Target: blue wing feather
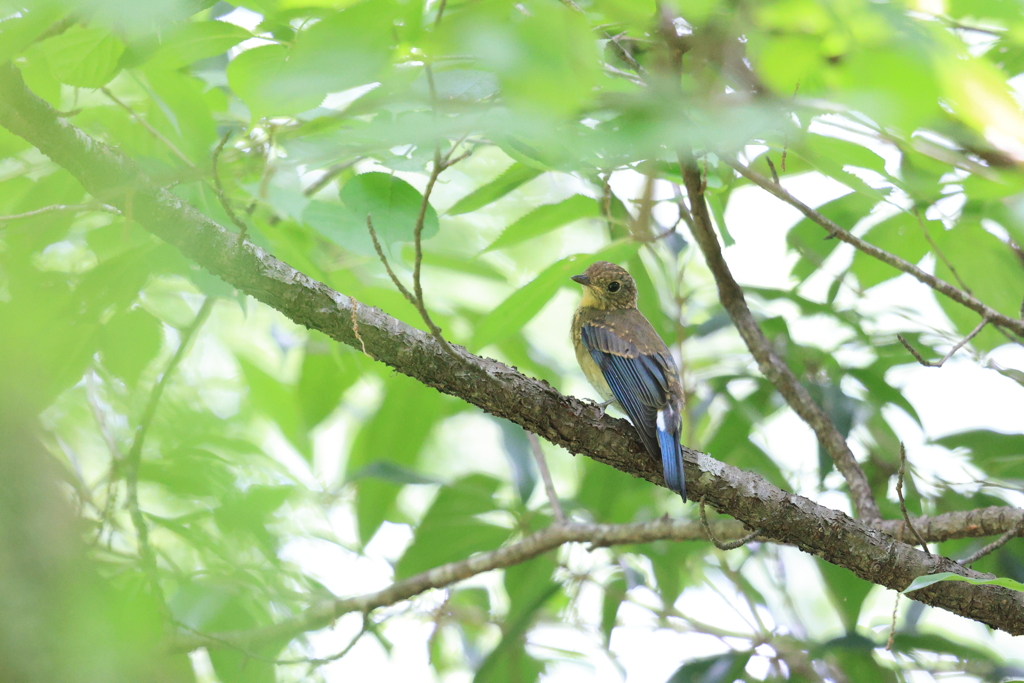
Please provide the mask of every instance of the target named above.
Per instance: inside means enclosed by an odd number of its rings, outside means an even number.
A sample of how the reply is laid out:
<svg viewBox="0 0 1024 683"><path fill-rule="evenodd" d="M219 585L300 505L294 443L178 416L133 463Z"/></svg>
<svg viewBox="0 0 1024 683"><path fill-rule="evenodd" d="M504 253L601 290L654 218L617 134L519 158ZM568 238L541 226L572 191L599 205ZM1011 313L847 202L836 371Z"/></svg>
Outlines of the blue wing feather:
<svg viewBox="0 0 1024 683"><path fill-rule="evenodd" d="M680 419L678 407L674 405L670 393L669 373L676 373L675 366L667 352L642 353L632 344L618 336L609 328L585 324L581 331L581 339L605 378L614 396L632 421L649 453L662 462L666 484L686 500L681 448L679 443ZM602 348L627 349L626 354L605 352ZM658 426L658 411L663 411L663 429Z"/></svg>

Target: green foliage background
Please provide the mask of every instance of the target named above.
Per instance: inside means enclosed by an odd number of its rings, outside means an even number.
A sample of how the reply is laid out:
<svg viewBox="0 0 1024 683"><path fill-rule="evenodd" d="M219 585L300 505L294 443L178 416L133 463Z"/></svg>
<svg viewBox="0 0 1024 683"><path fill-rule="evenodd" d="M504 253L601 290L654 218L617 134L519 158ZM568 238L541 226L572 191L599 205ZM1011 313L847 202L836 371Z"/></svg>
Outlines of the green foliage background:
<svg viewBox="0 0 1024 683"><path fill-rule="evenodd" d="M735 242L724 221L733 193L748 185L718 159L741 152L764 175L827 177L843 187L821 212L865 239L962 287L1005 314L1019 317L1023 293L1024 119L1008 81L1024 71L1024 22L1019 4L1008 0L953 0L929 3L822 0L648 2L644 0L526 1L317 0L0 2L0 60L13 60L31 89L88 134L126 152L161 183L221 225L233 225L217 196L217 182L254 243L348 296L422 328L420 316L388 280L365 226L369 213L399 278L410 281L414 227L434 155L471 153L440 177L423 224L425 302L447 338L577 395L591 396L568 348L568 316L577 296L568 278L598 258L624 263L638 280L642 309L681 360L688 399L683 442L790 490L848 507L843 484L827 457L776 453L762 436L787 410L733 332L676 205L677 149L702 153L709 201L726 246ZM253 653L211 649L208 658L154 655L168 626L207 632L250 629L276 622L329 593L357 594L381 587L355 570L363 561L394 580L497 546L551 521L524 434L242 297L95 197L27 143L0 128L0 386L4 419L0 452L12 492L3 511L1 671L5 680L148 680L291 681L357 675L343 659L327 667L272 663L340 651L346 638L275 642ZM884 651L890 603L847 571L763 544L724 554L695 542L555 553L379 614L360 647L398 661L426 645L389 624L413 622L428 632L428 665L441 680L520 681L580 674L589 659L614 672L617 624L675 633L680 645L668 658L674 681L793 680L918 681L958 671L966 681L1019 676L988 634L969 634L917 605L901 609L893 649ZM765 333L854 445L886 517L900 517L892 490L901 440L894 426L926 422L895 384L892 370L914 361L894 337L900 331L927 357L937 358L978 324L977 315L940 298L941 314L873 299L899 272L833 240L807 219L785 231L786 262L763 264L787 286L747 288ZM924 432L924 439L958 454L953 474L922 466L923 487L907 482L913 515L1019 502L1024 436L979 429L955 434ZM694 514L667 491L549 447L547 454L564 507L581 520L621 522ZM125 466L152 394L205 299L213 308L169 380L142 443L138 498L151 534L159 591L144 568L128 508ZM1011 341L989 325L956 358L1001 375L1008 400L1021 401L1024 368L993 362ZM1024 581L1024 550L1012 542L974 567ZM681 78L674 77L664 31L685 48ZM741 619L694 612L693 605L733 604ZM958 558L984 543L949 540L938 551ZM325 551L341 559L330 578L311 568ZM819 339L793 333L811 322L831 331ZM212 154L224 134L230 134L213 179Z"/></svg>

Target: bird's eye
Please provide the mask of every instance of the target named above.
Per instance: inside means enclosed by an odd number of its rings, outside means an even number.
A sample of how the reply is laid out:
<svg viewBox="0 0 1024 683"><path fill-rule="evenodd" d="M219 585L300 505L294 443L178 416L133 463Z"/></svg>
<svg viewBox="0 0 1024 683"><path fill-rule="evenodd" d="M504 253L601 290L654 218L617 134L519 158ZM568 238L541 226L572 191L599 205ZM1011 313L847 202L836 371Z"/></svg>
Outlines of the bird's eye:
<svg viewBox="0 0 1024 683"><path fill-rule="evenodd" d="M613 281L607 285L607 290L612 293L619 291L621 284L617 281Z"/></svg>

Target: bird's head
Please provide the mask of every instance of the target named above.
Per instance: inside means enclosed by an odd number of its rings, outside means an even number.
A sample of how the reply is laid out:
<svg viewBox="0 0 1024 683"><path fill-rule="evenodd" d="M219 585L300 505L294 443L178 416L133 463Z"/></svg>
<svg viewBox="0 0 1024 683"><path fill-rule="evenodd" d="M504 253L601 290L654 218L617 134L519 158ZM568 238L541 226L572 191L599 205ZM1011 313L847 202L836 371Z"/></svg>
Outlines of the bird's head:
<svg viewBox="0 0 1024 683"><path fill-rule="evenodd" d="M583 295L581 306L606 310L635 308L637 301L637 290L633 278L620 266L600 260L587 268L582 274L570 278L583 286Z"/></svg>

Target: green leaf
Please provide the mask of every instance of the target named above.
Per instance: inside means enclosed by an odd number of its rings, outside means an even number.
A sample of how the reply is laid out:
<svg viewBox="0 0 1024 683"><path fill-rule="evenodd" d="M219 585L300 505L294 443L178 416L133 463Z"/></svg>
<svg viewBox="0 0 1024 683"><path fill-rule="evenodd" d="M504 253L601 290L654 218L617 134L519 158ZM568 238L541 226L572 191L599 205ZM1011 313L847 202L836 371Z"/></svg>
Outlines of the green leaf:
<svg viewBox="0 0 1024 683"><path fill-rule="evenodd" d="M365 0L353 6L327 16L296 35L293 47L289 49L279 44L252 48L237 56L228 67L228 80L233 90L247 104L255 118L292 115L312 109L321 103L327 94L374 82L391 61L391 46L394 39L393 21L397 13L397 4L392 0Z"/></svg>
<svg viewBox="0 0 1024 683"><path fill-rule="evenodd" d="M0 63L7 62L18 56L36 40L40 35L61 18L62 10L59 4L48 5L41 3L36 3L30 11L21 11L20 16L9 16L0 23Z"/></svg>
<svg viewBox="0 0 1024 683"><path fill-rule="evenodd" d="M258 411L275 421L284 435L304 456L309 462L313 458L307 430L299 412L299 402L293 387L278 380L243 358L237 358L248 384L250 404Z"/></svg>
<svg viewBox="0 0 1024 683"><path fill-rule="evenodd" d="M906 593L924 588L943 581L961 581L977 585L992 585L999 586L1020 592L1024 592L1024 584L1008 578L980 579L966 577L950 572L942 572L934 574L924 575L916 578L901 592Z"/></svg>
<svg viewBox="0 0 1024 683"><path fill-rule="evenodd" d="M612 633L617 621L617 614L620 606L626 595L627 587L624 579L619 575L604 586L604 594L602 606L601 630L604 635L605 648L609 645Z"/></svg>
<svg viewBox="0 0 1024 683"><path fill-rule="evenodd" d="M638 250L640 244L630 241L623 241L612 244L594 255L574 255L556 262L543 271L532 281L515 292L478 323L469 347L475 351L489 344L500 341L506 337L521 331L524 325L532 319L560 288L571 284L570 277L583 271L589 263L601 260L616 262L625 260Z"/></svg>
<svg viewBox="0 0 1024 683"><path fill-rule="evenodd" d="M163 39L158 49L151 54L146 65L163 69L175 70L201 60L222 54L230 48L253 36L249 31L237 25L222 21L195 21L181 24Z"/></svg>
<svg viewBox="0 0 1024 683"><path fill-rule="evenodd" d="M447 215L457 215L475 211L503 197L520 186L540 175L542 171L516 162L494 180L476 189L461 199L447 211Z"/></svg>
<svg viewBox="0 0 1024 683"><path fill-rule="evenodd" d="M180 448L164 454L165 457L155 460L146 459L141 462L138 475L141 480L157 482L176 495L189 499L204 497L223 497L234 485L234 474L225 460L206 449Z"/></svg>
<svg viewBox="0 0 1024 683"><path fill-rule="evenodd" d="M124 44L108 30L101 28L86 28L76 24L62 34L44 41L43 45L52 74L58 81L70 85L88 88L98 88L109 82L119 71L119 61L125 49Z"/></svg>
<svg viewBox="0 0 1024 683"><path fill-rule="evenodd" d="M163 337L161 322L140 307L115 316L101 328L102 339L99 346L103 359L103 365L114 374L123 379L129 387L135 386L144 368L155 358L160 349Z"/></svg>
<svg viewBox="0 0 1024 683"><path fill-rule="evenodd" d="M521 504L526 505L536 486L537 480L533 456L528 438L524 429L505 419L495 418L502 432L503 449L509 462L511 473L511 478L518 494Z"/></svg>
<svg viewBox="0 0 1024 683"><path fill-rule="evenodd" d="M469 557L473 553L497 548L509 537L511 530L480 521L476 516L496 509L494 495L500 482L484 475L471 475L442 488L437 497L417 527L413 540L397 564L395 571L395 580L400 580L434 567Z"/></svg>
<svg viewBox="0 0 1024 683"><path fill-rule="evenodd" d="M550 552L527 562L509 567L505 571L505 586L510 602L509 611L504 623L502 640L487 656L479 667L474 678L474 683L504 683L510 680L528 683L537 680L544 665L528 654L525 649L525 636L544 604L561 590L561 584L552 580L556 565Z"/></svg>
<svg viewBox="0 0 1024 683"><path fill-rule="evenodd" d="M528 116L561 118L573 115L593 97L592 89L598 84L600 63L596 43L584 16L553 3L533 3L525 16L505 3L470 3L439 28L438 37L444 54L464 58L469 55L498 76L504 101Z"/></svg>
<svg viewBox="0 0 1024 683"><path fill-rule="evenodd" d="M1024 462L1024 434L1007 434L986 430L972 430L950 435L934 440L936 444L952 449L965 447L971 451L973 463L992 476L1019 479L1023 476L1021 467Z"/></svg>
<svg viewBox="0 0 1024 683"><path fill-rule="evenodd" d="M363 0L329 15L297 34L293 51L289 57L288 79L305 81L309 90L318 90L324 93L341 91L378 80L383 70L390 64L392 47L395 38L393 23L400 12L395 0Z"/></svg>
<svg viewBox="0 0 1024 683"><path fill-rule="evenodd" d="M831 595L833 603L839 612L847 633L855 632L861 608L873 584L858 577L849 570L830 563L820 559L817 564Z"/></svg>
<svg viewBox="0 0 1024 683"><path fill-rule="evenodd" d="M974 296L1000 312L1013 318L1020 317L1021 298L1024 291L1024 267L1010 246L986 230L977 221L963 220L953 229L935 232L931 235L937 246L956 271L955 276L941 258L935 265L935 275L958 287L961 279ZM962 336L967 336L980 321L978 314L938 294L936 299ZM986 351L1005 343L1007 339L989 325L969 343L976 349Z"/></svg>
<svg viewBox="0 0 1024 683"><path fill-rule="evenodd" d="M303 79L291 80L287 67L288 49L280 44L260 46L246 50L234 58L227 67L227 80L232 90L247 105L254 119L276 115L282 116L294 114L312 109L321 103L327 92L313 87Z"/></svg>
<svg viewBox="0 0 1024 683"><path fill-rule="evenodd" d="M900 213L879 223L868 230L863 236L864 240L913 264L917 264L928 252L928 244L916 217L907 213ZM890 265L859 250L855 252L850 272L857 276L858 281L863 289L868 289L903 274ZM939 221L925 221L925 228L932 233L945 230Z"/></svg>
<svg viewBox="0 0 1024 683"><path fill-rule="evenodd" d="M792 227L787 234L787 245L801 255L800 260L793 266L792 275L802 281L814 273L839 243L837 239L830 239L826 230L809 219L805 218ZM877 202L873 199L858 193L851 193L818 207L818 211L845 229L852 229L856 223L867 215Z"/></svg>
<svg viewBox="0 0 1024 683"><path fill-rule="evenodd" d="M364 420L350 452L346 473L349 479L376 460L384 460L404 468L414 469L425 440L436 423L448 410L444 397L435 390L403 375L394 375L386 380L384 400L371 419ZM368 542L389 513L397 496L400 485L378 479L363 477L355 481L359 533L363 543Z"/></svg>
<svg viewBox="0 0 1024 683"><path fill-rule="evenodd" d="M669 678L668 683L731 683L742 676L747 663L754 651L733 651L725 654L693 660L683 665Z"/></svg>
<svg viewBox="0 0 1024 683"><path fill-rule="evenodd" d="M868 681L882 683L897 683L898 679L893 671L876 662L873 655L876 645L872 640L855 633L850 633L843 636L821 643L810 649L809 654L816 659L832 658L850 681Z"/></svg>
<svg viewBox="0 0 1024 683"><path fill-rule="evenodd" d="M371 215L374 228L382 245L386 246L396 242L413 242L416 224L423 200L422 194L405 181L387 173L371 172L355 176L340 189L340 197L345 206L362 224L363 231L367 232L366 217ZM422 239L426 240L436 235L439 229L438 217L433 207L427 204L422 233Z"/></svg>
<svg viewBox="0 0 1024 683"><path fill-rule="evenodd" d="M540 206L517 220L503 231L499 236L485 251L507 248L541 235L574 221L590 217L598 217L600 212L597 200L578 194L558 203Z"/></svg>
<svg viewBox="0 0 1024 683"><path fill-rule="evenodd" d="M361 369L358 361L353 353L337 353L332 349L325 353L314 353L307 347L303 362L298 385L298 396L300 411L307 429L315 427L334 411L340 401L342 394L359 378Z"/></svg>

